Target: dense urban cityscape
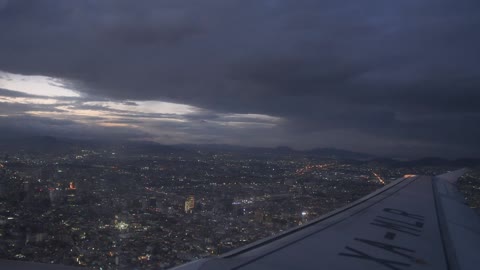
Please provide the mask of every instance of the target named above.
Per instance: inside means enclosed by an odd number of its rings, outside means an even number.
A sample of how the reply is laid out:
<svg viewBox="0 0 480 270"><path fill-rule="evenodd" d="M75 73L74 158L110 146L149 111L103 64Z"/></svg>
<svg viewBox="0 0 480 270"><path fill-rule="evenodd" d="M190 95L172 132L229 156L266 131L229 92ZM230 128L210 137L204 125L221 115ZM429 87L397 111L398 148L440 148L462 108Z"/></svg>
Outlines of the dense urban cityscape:
<svg viewBox="0 0 480 270"><path fill-rule="evenodd" d="M381 160L359 161L317 156L279 149L275 151L236 151L190 147L184 148L166 147L157 153L130 151L122 146L81 147L60 153L52 152L25 151L2 153L0 161L0 258L90 267L96 269L164 269L200 258L220 254L301 224L354 201L406 174L439 174L454 168L447 166L390 166ZM469 172L461 181L460 187L473 207L480 207L480 171L476 169Z"/></svg>

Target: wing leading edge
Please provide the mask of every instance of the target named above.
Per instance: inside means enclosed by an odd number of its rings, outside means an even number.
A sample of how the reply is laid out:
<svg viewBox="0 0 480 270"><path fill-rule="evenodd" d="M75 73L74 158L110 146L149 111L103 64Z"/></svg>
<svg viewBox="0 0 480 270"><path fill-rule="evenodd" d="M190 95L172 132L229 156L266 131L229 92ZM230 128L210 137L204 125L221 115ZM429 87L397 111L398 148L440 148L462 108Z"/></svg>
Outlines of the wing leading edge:
<svg viewBox="0 0 480 270"><path fill-rule="evenodd" d="M476 269L480 262L480 218L466 205L454 185L457 180L466 170L460 170L435 177L425 176L413 176L402 178L366 197L345 207L321 217L303 226L289 230L282 234L262 240L215 258L200 260L175 268L177 270L209 269L333 269L390 269L394 270L411 269Z"/></svg>

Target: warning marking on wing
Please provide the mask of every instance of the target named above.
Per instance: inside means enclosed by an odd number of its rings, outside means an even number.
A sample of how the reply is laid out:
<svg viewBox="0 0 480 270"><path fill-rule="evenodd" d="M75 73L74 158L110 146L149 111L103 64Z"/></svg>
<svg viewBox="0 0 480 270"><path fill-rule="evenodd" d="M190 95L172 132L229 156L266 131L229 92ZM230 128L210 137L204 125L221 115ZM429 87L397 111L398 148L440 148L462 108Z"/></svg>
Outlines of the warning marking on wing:
<svg viewBox="0 0 480 270"><path fill-rule="evenodd" d="M420 237L423 231L425 217L421 215L415 214L398 209L388 208L384 208L382 214L375 217L370 224L370 225L382 228L382 234L384 238L383 242L362 238L354 238L355 245L349 246L345 246L345 250L337 255L371 261L393 270L400 270L405 269L414 263L419 264L425 264L424 260L415 257L415 249L396 245L390 243L399 237ZM372 247L376 249L386 251L394 256L386 258L378 255L380 252L373 252L367 253L364 249L367 247Z"/></svg>

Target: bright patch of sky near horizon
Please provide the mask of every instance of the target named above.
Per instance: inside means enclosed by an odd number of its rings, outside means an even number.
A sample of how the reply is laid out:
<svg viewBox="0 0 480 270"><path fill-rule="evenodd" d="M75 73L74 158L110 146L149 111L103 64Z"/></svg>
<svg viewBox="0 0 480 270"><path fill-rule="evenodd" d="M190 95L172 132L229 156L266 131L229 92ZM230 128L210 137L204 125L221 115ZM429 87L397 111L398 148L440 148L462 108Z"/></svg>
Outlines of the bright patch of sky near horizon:
<svg viewBox="0 0 480 270"><path fill-rule="evenodd" d="M21 93L38 96L38 98L34 97L8 97L0 96L0 102L30 104L55 104L61 102L54 98L63 98L61 103L72 103L67 99L72 97L72 102L76 98L82 97L81 93L67 87L67 83L63 79L34 75L25 75L9 73L0 71L0 88ZM200 109L189 105L158 101L134 101L130 100L124 101L110 101L96 100L93 96L91 100L85 100L81 105L103 107L107 109L138 113L163 114L168 114L183 115L195 113L200 111ZM77 110L70 110L71 113ZM88 110L92 112L97 110Z"/></svg>
<svg viewBox="0 0 480 270"><path fill-rule="evenodd" d="M25 94L36 95L52 97L80 97L80 94L74 90L68 88L65 82L61 79L43 76L35 75L25 75L3 72L0 71L0 88L25 93Z"/></svg>
<svg viewBox="0 0 480 270"><path fill-rule="evenodd" d="M176 123L180 125L172 128L169 124L170 132L174 130L183 132L189 129L184 125L195 128L195 132L210 132L211 128L220 127L228 129L270 128L280 123L281 119L273 116L258 114L247 114L219 113L188 105L156 100L147 101L137 100L106 100L102 98L89 95L85 95L69 86L74 85L62 79L35 75L23 75L4 72L0 71L0 88L11 91L34 96L12 96L0 94L0 104L17 104L30 107L20 112L20 114L60 120L68 120L84 124L105 127L121 127L142 130L154 136L165 134L164 124L171 123ZM18 112L11 112L11 115L18 115Z"/></svg>
<svg viewBox="0 0 480 270"><path fill-rule="evenodd" d="M84 105L103 106L112 109L129 111L141 113L147 113L170 114L177 114L181 115L193 113L200 111L195 107L187 105L174 103L158 101L134 101L128 100L127 103L123 103L110 101L101 101L85 102Z"/></svg>

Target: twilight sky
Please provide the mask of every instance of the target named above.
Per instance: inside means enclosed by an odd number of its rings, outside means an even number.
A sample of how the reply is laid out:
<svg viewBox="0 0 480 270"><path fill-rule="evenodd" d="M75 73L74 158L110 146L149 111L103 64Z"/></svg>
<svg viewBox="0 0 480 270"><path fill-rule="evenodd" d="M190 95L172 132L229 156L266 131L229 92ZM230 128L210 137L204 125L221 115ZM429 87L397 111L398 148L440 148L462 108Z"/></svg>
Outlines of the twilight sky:
<svg viewBox="0 0 480 270"><path fill-rule="evenodd" d="M351 0L143 0L92 0L74 1L52 0L0 0L0 129L2 134L43 135L77 138L103 138L153 140L162 143L221 143L258 146L288 145L295 148L334 147L383 155L407 157L431 156L456 157L465 156L480 157L480 1L476 0Z"/></svg>

